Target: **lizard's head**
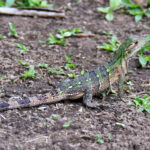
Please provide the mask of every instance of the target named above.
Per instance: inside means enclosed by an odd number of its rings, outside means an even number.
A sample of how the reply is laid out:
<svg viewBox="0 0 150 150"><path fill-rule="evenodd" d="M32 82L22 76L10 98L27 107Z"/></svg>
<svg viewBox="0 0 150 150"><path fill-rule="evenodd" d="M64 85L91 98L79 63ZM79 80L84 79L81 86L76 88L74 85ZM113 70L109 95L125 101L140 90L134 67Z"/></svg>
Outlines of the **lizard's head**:
<svg viewBox="0 0 150 150"><path fill-rule="evenodd" d="M142 37L132 37L131 40L132 41L130 45L127 50L127 59L129 59L137 53L135 52L137 52L144 46L146 42L146 38Z"/></svg>

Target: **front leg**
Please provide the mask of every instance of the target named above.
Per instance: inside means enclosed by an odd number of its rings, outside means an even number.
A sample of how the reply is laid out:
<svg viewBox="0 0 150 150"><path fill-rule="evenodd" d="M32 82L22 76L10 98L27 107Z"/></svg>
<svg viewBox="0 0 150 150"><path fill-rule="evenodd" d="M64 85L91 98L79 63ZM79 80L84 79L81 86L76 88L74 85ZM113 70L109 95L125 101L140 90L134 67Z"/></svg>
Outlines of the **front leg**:
<svg viewBox="0 0 150 150"><path fill-rule="evenodd" d="M121 74L119 78L118 89L118 95L121 100L122 100L124 94L124 90L122 89L124 89L124 85L125 75L123 74Z"/></svg>

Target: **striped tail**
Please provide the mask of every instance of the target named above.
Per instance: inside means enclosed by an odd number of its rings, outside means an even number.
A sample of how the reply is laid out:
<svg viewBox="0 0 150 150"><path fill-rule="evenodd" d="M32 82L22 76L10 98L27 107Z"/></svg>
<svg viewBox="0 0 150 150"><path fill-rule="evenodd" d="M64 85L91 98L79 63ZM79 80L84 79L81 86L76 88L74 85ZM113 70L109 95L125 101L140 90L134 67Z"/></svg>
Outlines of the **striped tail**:
<svg viewBox="0 0 150 150"><path fill-rule="evenodd" d="M19 100L6 102L0 103L0 111L2 111L6 110L19 108L28 107L38 106L44 104L50 104L58 102L67 98L66 97L65 95L61 96L63 95L58 96L54 96L49 93L47 93L40 96L38 96L27 98L21 99Z"/></svg>

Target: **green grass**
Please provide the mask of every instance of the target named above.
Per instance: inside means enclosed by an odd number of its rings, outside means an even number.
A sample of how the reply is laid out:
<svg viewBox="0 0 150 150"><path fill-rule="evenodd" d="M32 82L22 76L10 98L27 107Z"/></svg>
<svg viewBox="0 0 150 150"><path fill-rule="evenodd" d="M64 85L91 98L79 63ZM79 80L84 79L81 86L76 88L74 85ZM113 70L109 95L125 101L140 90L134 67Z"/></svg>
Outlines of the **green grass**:
<svg viewBox="0 0 150 150"><path fill-rule="evenodd" d="M123 127L125 127L125 124L117 122L116 121L116 125Z"/></svg>
<svg viewBox="0 0 150 150"><path fill-rule="evenodd" d="M65 73L61 71L60 68L52 68L48 67L48 71L52 74L59 74L60 75Z"/></svg>
<svg viewBox="0 0 150 150"><path fill-rule="evenodd" d="M74 64L70 61L72 61L71 58L71 54L69 52L68 55L66 57L66 63L64 67L64 69L68 70L73 68L77 65L75 64Z"/></svg>
<svg viewBox="0 0 150 150"><path fill-rule="evenodd" d="M100 7L97 8L97 10L101 12L106 14L105 17L107 21L112 21L114 18L113 11L117 8L119 8L117 7L121 4L121 0L109 0L109 4L110 6L106 8Z"/></svg>
<svg viewBox="0 0 150 150"><path fill-rule="evenodd" d="M2 0L0 2L0 6L5 6L9 7L13 6L22 7L28 7L32 8L37 7L52 7L53 5L48 3L48 1L46 0L23 0L25 1L19 0L6 0L6 2L2 2Z"/></svg>
<svg viewBox="0 0 150 150"><path fill-rule="evenodd" d="M35 68L33 65L30 65L29 68L29 70L23 73L25 74L22 74L22 77L26 79L30 79L28 78L34 79L36 77Z"/></svg>
<svg viewBox="0 0 150 150"><path fill-rule="evenodd" d="M0 75L0 80L5 80L7 77L3 75Z"/></svg>
<svg viewBox="0 0 150 150"><path fill-rule="evenodd" d="M144 67L146 66L149 61L150 63L150 56L147 54L150 53L150 43L149 43L148 44L143 47L140 51L139 54L140 52L139 58L139 62L143 68ZM146 38L147 41L149 42L150 41L150 34L148 34Z"/></svg>
<svg viewBox="0 0 150 150"><path fill-rule="evenodd" d="M10 32L8 34L9 37L15 36L13 37L18 37L18 34L15 28L15 25L13 23L9 22L8 24L10 29Z"/></svg>
<svg viewBox="0 0 150 150"><path fill-rule="evenodd" d="M134 85L131 81L130 81L126 82L127 83L123 86L125 87L125 92L130 93L132 88L133 88L133 84Z"/></svg>
<svg viewBox="0 0 150 150"><path fill-rule="evenodd" d="M97 46L97 49L103 49L109 51L115 52L119 47L121 44L118 43L118 39L116 35L113 34L111 39L107 41L109 42L107 43L103 42L103 45L99 46Z"/></svg>
<svg viewBox="0 0 150 150"><path fill-rule="evenodd" d="M44 68L48 68L46 69L50 72L48 73L62 75L66 76L70 78L74 78L76 77L75 68L77 65L77 64L72 63L71 55L69 52L65 58L66 59L66 63L64 65L57 68L54 68L48 67L48 64L38 64L38 67ZM86 72L85 71L83 68L80 74L82 75ZM67 70L67 74L66 72Z"/></svg>
<svg viewBox="0 0 150 150"><path fill-rule="evenodd" d="M123 12L128 13L131 15L135 16L135 22L137 22L143 18L143 16L150 17L150 8L145 8L147 9L141 8L143 7L135 3L130 0L122 0L123 5L124 5L128 8Z"/></svg>
<svg viewBox="0 0 150 150"><path fill-rule="evenodd" d="M77 66L76 64L72 63L71 55L69 52L68 54L65 58L66 60L66 64L65 62L64 66L61 66L57 68L53 68L49 67L49 65L48 64L40 63L37 65L35 66L41 68L42 68L47 71L51 74L54 74L66 76L70 78L74 78L76 77L75 70L75 66ZM20 60L16 61L19 62L17 63L23 66L29 66L29 70L24 72L25 73L20 76L23 78L27 79L31 78L29 79L34 79L36 77L35 68L33 65L30 65L26 62ZM84 70L83 68L80 74L84 74L85 71ZM66 72L67 70L67 74Z"/></svg>
<svg viewBox="0 0 150 150"><path fill-rule="evenodd" d="M3 39L3 35L1 33L0 36L0 40Z"/></svg>
<svg viewBox="0 0 150 150"><path fill-rule="evenodd" d="M100 144L103 144L104 142L104 140L98 135L96 135L96 142Z"/></svg>
<svg viewBox="0 0 150 150"><path fill-rule="evenodd" d="M82 33L83 31L78 28L74 28L76 29L59 29L55 30L59 33L56 34L56 36L58 39L62 39L73 36L74 35L78 33Z"/></svg>
<svg viewBox="0 0 150 150"><path fill-rule="evenodd" d="M149 8L144 8L140 5L137 4L130 0L109 0L109 7L104 8L102 7L98 7L97 10L101 12L106 14L105 17L107 21L112 21L114 18L113 11L121 5L121 4L127 7L126 9L122 9L122 11L121 12L130 14L131 15L135 16L135 22L138 22L139 21L145 16L149 18L150 16L150 8L148 7ZM149 0L147 1L148 5L150 5L150 4Z"/></svg>
<svg viewBox="0 0 150 150"><path fill-rule="evenodd" d="M21 48L20 49L20 54L24 54L25 52L29 51L27 47L20 43L16 43L17 47Z"/></svg>
<svg viewBox="0 0 150 150"><path fill-rule="evenodd" d="M60 117L60 115L58 114L52 114L51 117L55 119L59 119Z"/></svg>
<svg viewBox="0 0 150 150"><path fill-rule="evenodd" d="M48 64L43 64L39 63L38 66L39 67L44 68L48 68Z"/></svg>
<svg viewBox="0 0 150 150"><path fill-rule="evenodd" d="M74 72L75 72L74 67L77 65L72 63L71 54L69 53L66 57L66 64L65 65L58 68L52 68L48 67L48 69L49 73L54 74L64 75L68 77L73 78L76 76ZM65 74L65 70L68 70L70 72Z"/></svg>
<svg viewBox="0 0 150 150"><path fill-rule="evenodd" d="M60 74L68 76L66 77L74 78L76 76L74 72L75 72L74 67L77 65L72 63L71 54L69 53L66 57L66 64L65 65L60 67L61 68L52 68L48 67L48 71L52 74ZM68 70L70 72L66 74L65 75L64 70Z"/></svg>
<svg viewBox="0 0 150 150"><path fill-rule="evenodd" d="M0 7L1 7L5 6L5 2L2 0L0 0Z"/></svg>
<svg viewBox="0 0 150 150"><path fill-rule="evenodd" d="M85 70L83 68L80 73L82 75L86 74L85 73Z"/></svg>
<svg viewBox="0 0 150 150"><path fill-rule="evenodd" d="M53 34L51 33L50 32L49 37L47 40L48 44L56 44L64 46L66 45L66 43L63 39L59 39L55 38Z"/></svg>
<svg viewBox="0 0 150 150"><path fill-rule="evenodd" d="M66 46L67 42L66 44L66 40L65 42L64 39L72 36L78 33L79 33L83 32L78 28L74 28L76 29L56 29L56 33L54 36L51 32L49 35L49 39L48 37L47 40L48 44L56 44L64 46ZM43 41L40 42L43 43Z"/></svg>
<svg viewBox="0 0 150 150"><path fill-rule="evenodd" d="M74 68L76 67L74 66L78 66L76 64L72 63L71 55L69 52L68 55L66 57L66 64L62 67L66 70L69 70L69 73L66 75L71 78L75 78L76 76L74 72L75 72Z"/></svg>
<svg viewBox="0 0 150 150"><path fill-rule="evenodd" d="M49 67L49 65L48 64L40 63L36 66L37 67L41 68L45 68L45 70L46 70L51 74L63 75L71 78L77 77L76 76L75 72L74 67L77 65L72 63L71 55L70 53L66 56L65 60L66 58L66 62L64 66L61 66L57 68L53 68ZM19 62L17 63L23 66L29 66L29 70L24 72L25 73L21 75L22 77L26 79L30 78L34 79L36 77L35 74L36 74L35 72L35 68L33 65L30 65L26 62L20 60L16 61ZM84 73L84 70L82 70L82 73ZM66 71L67 69L67 73L65 73Z"/></svg>
<svg viewBox="0 0 150 150"><path fill-rule="evenodd" d="M138 112L142 112L145 111L149 113L150 113L150 95L144 95L143 98L137 97L134 98L136 99L132 102L130 102L130 104L136 107Z"/></svg>
<svg viewBox="0 0 150 150"><path fill-rule="evenodd" d="M71 121L66 121L63 125L64 128L68 128L71 124Z"/></svg>
<svg viewBox="0 0 150 150"><path fill-rule="evenodd" d="M17 61L19 65L20 64L24 66L29 66L29 64L23 61L19 60Z"/></svg>

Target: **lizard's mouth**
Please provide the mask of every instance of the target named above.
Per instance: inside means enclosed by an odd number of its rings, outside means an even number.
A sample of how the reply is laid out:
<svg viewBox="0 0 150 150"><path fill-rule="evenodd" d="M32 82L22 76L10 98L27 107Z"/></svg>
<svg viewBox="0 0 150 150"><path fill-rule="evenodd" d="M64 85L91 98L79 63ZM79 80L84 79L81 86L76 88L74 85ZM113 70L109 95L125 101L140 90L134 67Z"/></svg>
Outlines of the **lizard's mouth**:
<svg viewBox="0 0 150 150"><path fill-rule="evenodd" d="M131 53L131 49L128 49L127 52L127 54L130 54Z"/></svg>

